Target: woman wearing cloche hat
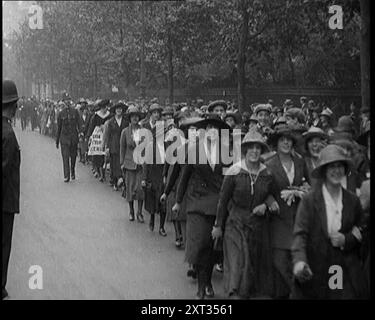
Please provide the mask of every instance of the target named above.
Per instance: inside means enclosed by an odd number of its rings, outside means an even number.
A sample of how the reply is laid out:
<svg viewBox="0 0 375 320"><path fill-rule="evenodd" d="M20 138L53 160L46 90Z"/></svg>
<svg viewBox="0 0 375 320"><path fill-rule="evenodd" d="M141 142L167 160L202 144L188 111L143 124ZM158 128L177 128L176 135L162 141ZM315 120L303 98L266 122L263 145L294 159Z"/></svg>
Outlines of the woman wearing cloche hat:
<svg viewBox="0 0 375 320"><path fill-rule="evenodd" d="M272 175L260 159L261 154L267 151L268 147L258 130L254 129L246 134L241 145L241 151L244 157L241 162L233 165L228 171L222 184L216 216L216 223L212 231L212 235L215 239L223 236L224 262L224 287L226 296L230 298L272 297L272 281L273 283L269 222L270 211L278 212L278 206L272 195L274 181ZM229 203L231 203L229 213L227 209Z"/></svg>
<svg viewBox="0 0 375 320"><path fill-rule="evenodd" d="M368 290L359 256L360 245L363 237L362 227L362 210L360 202L356 195L342 188L341 181L349 172L351 163L342 148L336 145L329 145L321 151L318 165L311 174L321 181L316 185L312 191L303 197L297 212L294 228L292 249L294 281L292 298L323 299L363 299L368 297ZM332 266L339 266L342 284L340 290L332 290L331 280Z"/></svg>

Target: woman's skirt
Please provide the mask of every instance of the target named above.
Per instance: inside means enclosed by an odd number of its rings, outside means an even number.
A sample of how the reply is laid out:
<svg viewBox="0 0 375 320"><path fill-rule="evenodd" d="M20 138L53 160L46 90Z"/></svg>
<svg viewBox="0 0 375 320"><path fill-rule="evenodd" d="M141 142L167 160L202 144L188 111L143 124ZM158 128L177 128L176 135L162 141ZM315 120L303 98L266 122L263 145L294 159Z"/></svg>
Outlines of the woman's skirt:
<svg viewBox="0 0 375 320"><path fill-rule="evenodd" d="M210 263L215 255L213 250L214 242L211 235L212 230L216 217L214 216L205 215L200 213L189 212L187 213L186 232L186 236L185 259L188 263L193 264L202 265L206 265Z"/></svg>
<svg viewBox="0 0 375 320"><path fill-rule="evenodd" d="M253 218L247 225L238 220L229 217L225 226L223 243L224 257L224 288L225 292L228 296L232 293L236 292L236 294L244 298L255 297L271 297L273 294L272 256L270 241L270 236L268 224L266 218Z"/></svg>
<svg viewBox="0 0 375 320"><path fill-rule="evenodd" d="M128 202L136 200L143 200L144 198L144 193L141 185L142 177L142 168L140 167L135 170L131 170L127 169L125 171L125 184L126 188L125 193L125 197Z"/></svg>
<svg viewBox="0 0 375 320"><path fill-rule="evenodd" d="M93 155L92 158L93 166L97 168L102 167L103 167L104 163L105 156L103 155Z"/></svg>
<svg viewBox="0 0 375 320"><path fill-rule="evenodd" d="M114 181L112 182L116 183L118 178L120 178L122 174L120 164L120 155L118 154L111 153L110 156L110 163L111 173L111 177Z"/></svg>

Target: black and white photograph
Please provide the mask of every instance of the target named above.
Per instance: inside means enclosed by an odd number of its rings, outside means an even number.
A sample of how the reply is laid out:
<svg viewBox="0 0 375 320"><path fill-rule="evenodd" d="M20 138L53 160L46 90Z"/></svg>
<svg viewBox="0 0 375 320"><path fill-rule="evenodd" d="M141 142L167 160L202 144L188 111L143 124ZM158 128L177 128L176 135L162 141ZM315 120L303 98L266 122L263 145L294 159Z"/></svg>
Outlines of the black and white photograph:
<svg viewBox="0 0 375 320"><path fill-rule="evenodd" d="M144 300L135 314L174 318L181 314L233 316L237 300L370 300L370 153L371 73L370 0L186 0L182 1L3 1L2 61L3 71L2 102L2 300ZM173 306L173 300L191 301L206 300L198 306L189 305L183 310ZM149 300L170 300L170 307L154 303Z"/></svg>

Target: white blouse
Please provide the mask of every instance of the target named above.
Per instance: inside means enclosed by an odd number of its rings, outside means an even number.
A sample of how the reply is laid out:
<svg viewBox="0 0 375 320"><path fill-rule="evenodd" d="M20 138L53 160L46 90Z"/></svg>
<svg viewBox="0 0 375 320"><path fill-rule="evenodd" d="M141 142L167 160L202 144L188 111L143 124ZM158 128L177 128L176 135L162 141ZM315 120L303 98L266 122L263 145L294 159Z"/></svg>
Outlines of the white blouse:
<svg viewBox="0 0 375 320"><path fill-rule="evenodd" d="M342 199L342 189L340 188L339 196L337 202L334 200L328 191L324 183L322 186L322 191L326 209L328 234L331 235L338 232L341 228L342 212L343 208Z"/></svg>

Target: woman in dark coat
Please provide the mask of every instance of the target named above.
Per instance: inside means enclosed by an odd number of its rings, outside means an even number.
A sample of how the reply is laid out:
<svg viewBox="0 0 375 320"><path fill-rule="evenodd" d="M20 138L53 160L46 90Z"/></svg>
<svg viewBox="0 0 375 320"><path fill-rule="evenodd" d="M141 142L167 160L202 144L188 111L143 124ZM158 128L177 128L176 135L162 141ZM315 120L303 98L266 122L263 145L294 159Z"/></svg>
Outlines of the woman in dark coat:
<svg viewBox="0 0 375 320"><path fill-rule="evenodd" d="M244 159L230 168L225 177L221 188L219 202L217 208L216 222L211 235L216 239L220 238L224 232L223 242L224 256L224 287L226 295L232 298L269 297L273 296L272 256L270 239L269 220L270 209L277 212L279 208L272 194L274 185L273 176L260 160L260 155L269 149L259 132L253 130L246 135L241 145L241 149Z"/></svg>
<svg viewBox="0 0 375 320"><path fill-rule="evenodd" d="M225 167L219 155L221 154L219 129L229 129L229 126L215 115L211 115L210 118L196 123L207 130L211 129L212 137L203 144L205 149L199 148L200 143L190 146L188 154L195 152L196 157L195 164L187 164L183 166L181 179L177 189L177 193L175 209L178 212L184 196L186 197L186 211L187 215L186 238L185 258L187 262L196 266L198 281L198 288L197 297L203 300L205 296L214 297L214 292L212 287L211 278L214 264L218 262L214 250L214 244L211 233L216 217L216 207L218 202L221 185L224 177L223 172ZM206 159L212 159L216 147L216 161L210 160L204 164L200 164L199 160L200 152L202 152L201 156L206 156Z"/></svg>
<svg viewBox="0 0 375 320"><path fill-rule="evenodd" d="M142 213L142 209L144 197L144 193L141 185L142 177L142 165L134 162L134 150L139 142L139 131L142 127L138 124L143 114L134 106L130 106L127 111L126 115L127 121L131 120L129 126L122 130L120 141L120 162L122 170L125 171L125 196L126 200L129 204L130 212L130 221L134 221L134 200L138 201L138 206L137 221L143 224L144 220Z"/></svg>
<svg viewBox="0 0 375 320"><path fill-rule="evenodd" d="M157 133L158 127L157 122L161 120L162 107L157 104L152 104L149 109L150 115L150 120L143 125L143 128L148 129L152 134L153 154L153 159L152 163L145 163L143 166L143 170L142 185L145 190L145 208L150 214L150 218L149 227L150 231L154 231L155 217L156 212L160 214L159 234L163 237L167 235L165 231L164 226L166 215L164 207L160 205L160 198L163 192L163 172L164 164L157 163L157 153L162 153L157 142L159 135L163 134L164 128L163 126L161 131Z"/></svg>
<svg viewBox="0 0 375 320"><path fill-rule="evenodd" d="M320 179L320 183L302 199L297 213L294 227L292 253L294 266L293 271L295 278L292 297L299 299L361 299L368 297L367 286L359 255L360 246L363 236L361 232L363 221L362 209L358 197L341 186L341 180L350 170L351 162L342 148L336 145L329 145L321 151L319 165L313 170L313 176ZM332 266L340 268L333 273Z"/></svg>
<svg viewBox="0 0 375 320"><path fill-rule="evenodd" d="M177 213L173 208L176 202L176 194L177 186L181 178L181 164L177 162L173 164L166 163L164 169L164 174L166 181L163 193L161 197L161 202L166 202L167 220L173 222L175 233L175 244L177 248L183 247L186 239L186 210L185 212L186 201L183 200L180 207L180 209ZM183 139L179 148L183 148L186 155L188 151L187 147L188 145L188 129L199 129L193 125L197 122L203 120L203 118L194 117L183 120L180 124L180 128L184 134Z"/></svg>
<svg viewBox="0 0 375 320"><path fill-rule="evenodd" d="M115 191L119 190L117 184L122 175L120 164L120 137L122 132L129 124L128 120L124 116L124 114L129 107L120 102L114 105L110 111L116 115L106 122L104 136L105 146L109 149L110 163L111 174L110 175L111 180L110 181Z"/></svg>
<svg viewBox="0 0 375 320"><path fill-rule="evenodd" d="M292 242L294 220L299 201L308 185L309 181L309 177L305 161L292 152L293 148L296 143L296 139L291 130L287 125L280 125L276 131L272 133L269 139L269 144L276 148L276 154L267 160L265 164L272 174L275 182L275 198L280 208L280 214L272 216L270 221L271 231L271 239L273 255L274 274L275 278L274 287L275 290L274 297L281 299L288 299L290 294L292 285L292 269L291 252L290 250Z"/></svg>
<svg viewBox="0 0 375 320"><path fill-rule="evenodd" d="M97 105L99 109L93 116L90 121L90 124L88 132L88 137L92 137L91 136L93 132L96 127L102 127L104 131L104 125L106 121L112 117L111 113L106 109L109 103L109 99L104 100L100 100ZM93 164L95 171L95 176L102 182L104 181L105 173L103 166L104 164L104 155L93 155L92 158Z"/></svg>

